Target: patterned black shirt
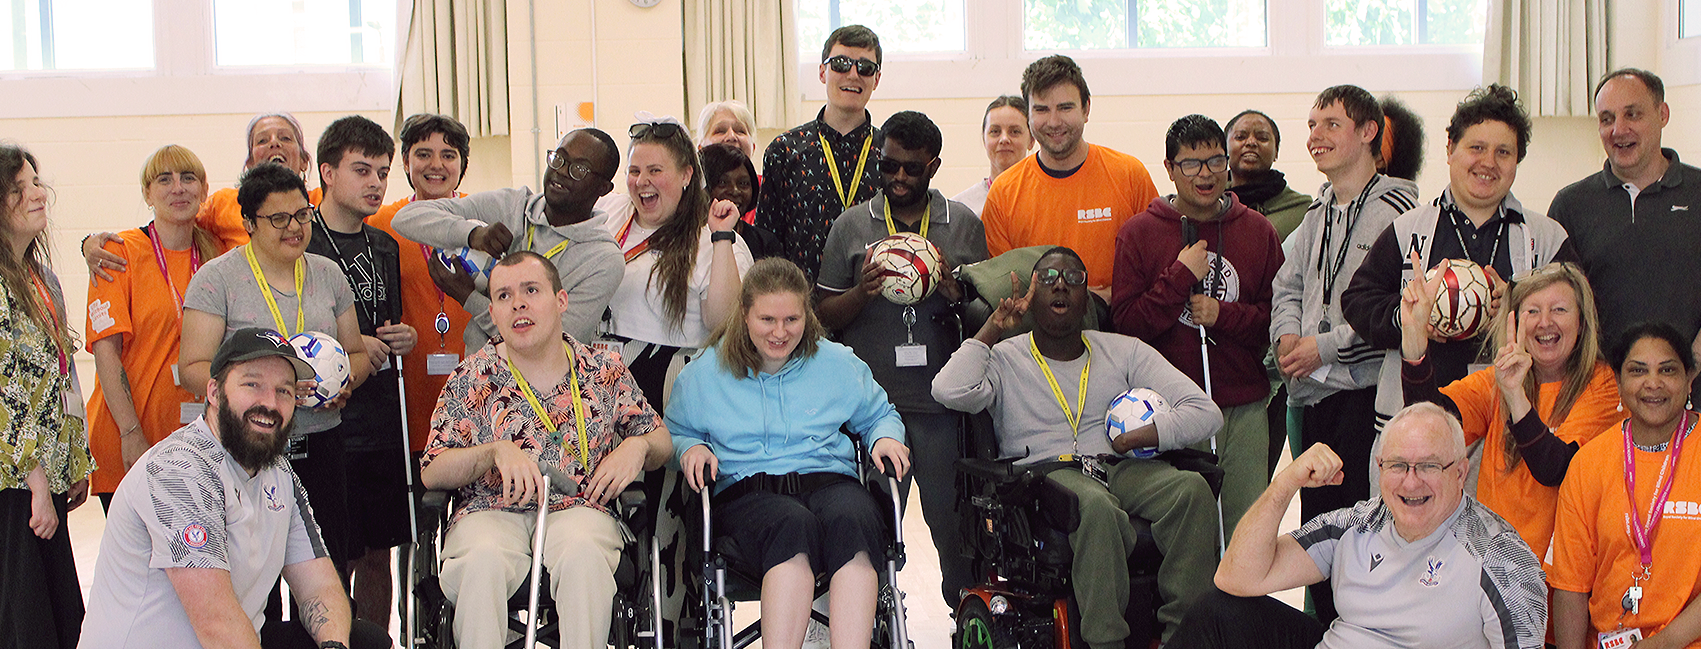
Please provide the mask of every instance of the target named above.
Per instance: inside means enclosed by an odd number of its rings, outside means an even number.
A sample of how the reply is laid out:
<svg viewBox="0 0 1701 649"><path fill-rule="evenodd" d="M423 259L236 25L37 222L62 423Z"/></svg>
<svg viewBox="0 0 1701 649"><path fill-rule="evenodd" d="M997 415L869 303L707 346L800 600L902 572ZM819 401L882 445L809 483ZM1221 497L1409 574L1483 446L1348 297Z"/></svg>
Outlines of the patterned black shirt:
<svg viewBox="0 0 1701 649"><path fill-rule="evenodd" d="M865 122L847 134L841 134L823 122L824 107L815 120L796 127L780 135L768 146L764 155L761 193L755 224L778 236L784 251L784 256L799 265L813 284L820 264L821 252L834 220L852 206L872 199L884 184L877 167L882 138L865 110ZM872 137L860 184L848 204L842 202L827 165L821 142L823 135L831 146L845 190L849 191L864 141Z"/></svg>

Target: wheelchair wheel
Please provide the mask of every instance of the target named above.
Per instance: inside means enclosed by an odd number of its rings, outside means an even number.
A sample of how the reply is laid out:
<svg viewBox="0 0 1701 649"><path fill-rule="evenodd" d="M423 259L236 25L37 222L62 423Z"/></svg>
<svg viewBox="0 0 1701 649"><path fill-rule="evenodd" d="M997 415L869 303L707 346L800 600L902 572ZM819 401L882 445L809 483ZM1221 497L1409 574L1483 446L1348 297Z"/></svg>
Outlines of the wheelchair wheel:
<svg viewBox="0 0 1701 649"><path fill-rule="evenodd" d="M958 607L953 645L954 649L1009 649L1015 645L1010 642L1000 640L992 614L985 604L977 597L972 596L965 599Z"/></svg>

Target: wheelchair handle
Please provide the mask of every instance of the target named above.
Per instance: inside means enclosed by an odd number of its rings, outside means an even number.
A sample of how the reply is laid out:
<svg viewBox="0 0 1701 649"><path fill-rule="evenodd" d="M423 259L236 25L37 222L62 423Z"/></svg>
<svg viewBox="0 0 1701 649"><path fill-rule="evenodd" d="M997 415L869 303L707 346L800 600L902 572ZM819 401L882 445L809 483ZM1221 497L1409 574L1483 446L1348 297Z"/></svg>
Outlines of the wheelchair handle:
<svg viewBox="0 0 1701 649"><path fill-rule="evenodd" d="M547 477L550 491L564 497L571 497L577 495L580 486L557 467L542 460L538 460L538 467L541 473Z"/></svg>

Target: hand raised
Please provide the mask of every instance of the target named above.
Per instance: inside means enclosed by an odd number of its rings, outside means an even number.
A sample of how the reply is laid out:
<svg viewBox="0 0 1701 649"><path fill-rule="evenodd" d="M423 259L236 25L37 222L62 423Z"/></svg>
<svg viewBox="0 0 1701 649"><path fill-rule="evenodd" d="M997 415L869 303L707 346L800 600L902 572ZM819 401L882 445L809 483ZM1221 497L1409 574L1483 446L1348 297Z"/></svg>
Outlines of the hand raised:
<svg viewBox="0 0 1701 649"><path fill-rule="evenodd" d="M506 225L500 222L495 224L476 227L468 236L468 247L482 251L488 254L493 258L498 259L505 255L513 241L513 235Z"/></svg>
<svg viewBox="0 0 1701 649"><path fill-rule="evenodd" d="M1317 487L1342 484L1344 478L1342 460L1327 444L1315 443L1298 457L1277 477L1296 489Z"/></svg>

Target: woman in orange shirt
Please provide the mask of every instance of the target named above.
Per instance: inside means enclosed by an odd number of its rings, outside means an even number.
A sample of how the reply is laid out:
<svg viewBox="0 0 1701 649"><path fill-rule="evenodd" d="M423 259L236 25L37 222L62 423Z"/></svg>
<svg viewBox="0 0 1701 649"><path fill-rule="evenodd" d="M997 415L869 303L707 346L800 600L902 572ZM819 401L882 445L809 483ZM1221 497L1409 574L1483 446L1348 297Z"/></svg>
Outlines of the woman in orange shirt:
<svg viewBox="0 0 1701 649"><path fill-rule="evenodd" d="M95 357L98 381L88 403L91 448L99 467L92 477L92 489L106 507L129 466L152 445L202 413L203 408L192 393L180 387L175 366L180 340L183 292L200 264L225 251L218 239L196 225L196 216L208 195L204 166L195 153L179 145L166 145L149 157L141 172L143 196L155 218L150 224L118 234L119 240L105 242L104 249L126 260L126 269L114 271L114 281L95 283L88 291L87 347Z"/></svg>
<svg viewBox="0 0 1701 649"><path fill-rule="evenodd" d="M1428 321L1439 280L1407 283L1401 303L1403 377L1405 402L1433 401L1458 414L1469 442L1485 439L1475 498L1511 523L1538 557L1547 556L1553 532L1558 489L1578 448L1621 418L1616 380L1601 354L1594 297L1583 273L1573 264L1554 263L1534 270L1510 290L1510 308L1503 308L1493 324L1498 353L1493 366L1475 372L1438 390L1426 354L1429 341Z"/></svg>

